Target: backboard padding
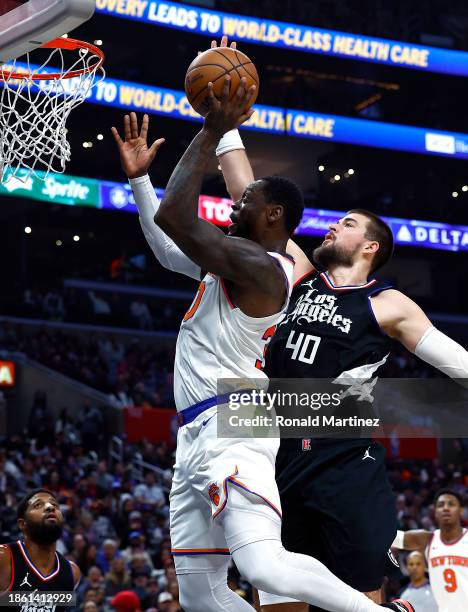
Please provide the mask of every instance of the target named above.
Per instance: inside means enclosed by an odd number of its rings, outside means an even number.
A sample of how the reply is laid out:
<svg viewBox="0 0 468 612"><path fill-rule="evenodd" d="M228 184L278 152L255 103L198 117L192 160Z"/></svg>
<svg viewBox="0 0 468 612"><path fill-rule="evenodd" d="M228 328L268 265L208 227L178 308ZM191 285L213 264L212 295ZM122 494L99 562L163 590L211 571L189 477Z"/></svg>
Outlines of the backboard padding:
<svg viewBox="0 0 468 612"><path fill-rule="evenodd" d="M95 9L95 0L30 0L19 3L15 0L0 0L0 64L22 56L45 43L70 32L84 22L91 18Z"/></svg>

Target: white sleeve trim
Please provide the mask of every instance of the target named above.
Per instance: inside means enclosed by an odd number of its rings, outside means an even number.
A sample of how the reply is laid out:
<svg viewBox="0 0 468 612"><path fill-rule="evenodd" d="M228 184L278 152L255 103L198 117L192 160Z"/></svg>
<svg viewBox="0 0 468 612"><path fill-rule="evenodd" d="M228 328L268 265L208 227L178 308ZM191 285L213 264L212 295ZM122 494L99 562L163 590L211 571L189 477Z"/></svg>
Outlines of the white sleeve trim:
<svg viewBox="0 0 468 612"><path fill-rule="evenodd" d="M139 213L140 222L145 238L160 264L164 267L172 271L184 274L197 280L200 280L201 268L183 253L180 249L159 227L154 221L154 217L159 207L159 202L148 174L144 176L131 179L129 181Z"/></svg>
<svg viewBox="0 0 468 612"><path fill-rule="evenodd" d="M465 378L468 385L468 353L462 346L434 327L430 327L423 335L416 346L415 353L419 358L435 367L447 375L452 378Z"/></svg>

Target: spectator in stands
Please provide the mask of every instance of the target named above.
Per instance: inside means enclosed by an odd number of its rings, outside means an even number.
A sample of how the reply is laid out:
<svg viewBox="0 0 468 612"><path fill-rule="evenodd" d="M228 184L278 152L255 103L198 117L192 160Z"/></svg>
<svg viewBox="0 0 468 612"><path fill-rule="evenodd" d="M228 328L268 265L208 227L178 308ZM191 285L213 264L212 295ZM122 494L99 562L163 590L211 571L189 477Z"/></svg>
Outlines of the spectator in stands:
<svg viewBox="0 0 468 612"><path fill-rule="evenodd" d="M108 322L111 317L111 309L109 303L102 297L97 295L92 291L88 291L88 296L91 302L93 313L97 323L104 323Z"/></svg>
<svg viewBox="0 0 468 612"><path fill-rule="evenodd" d="M164 506L166 501L161 486L156 483L154 472L148 471L145 476L145 482L137 486L135 490L135 497L138 503L143 506L150 506L153 510Z"/></svg>
<svg viewBox="0 0 468 612"><path fill-rule="evenodd" d="M128 386L124 381L119 381L116 388L114 392L109 395L109 398L113 406L121 408L129 407L133 405L133 400L128 391Z"/></svg>
<svg viewBox="0 0 468 612"><path fill-rule="evenodd" d="M97 562L104 575L110 571L111 565L113 560L121 556L118 547L117 541L109 538L103 541L102 548L98 551L97 558Z"/></svg>
<svg viewBox="0 0 468 612"><path fill-rule="evenodd" d="M142 297L138 297L138 298L132 301L130 305L130 314L136 323L139 328L145 330L152 330L154 326L153 319L151 315L147 304Z"/></svg>
<svg viewBox="0 0 468 612"><path fill-rule="evenodd" d="M146 549L145 542L145 535L138 531L134 531L129 534L129 546L123 551L122 556L126 563L130 567L132 571L137 571L152 570L154 569L151 557Z"/></svg>
<svg viewBox="0 0 468 612"><path fill-rule="evenodd" d="M131 578L129 573L127 570L123 557L120 556L113 559L111 563L111 568L105 577L105 593L107 597L115 595L121 591L126 590L131 588Z"/></svg>
<svg viewBox="0 0 468 612"><path fill-rule="evenodd" d="M150 597L147 591L149 578L151 572L147 569L143 569L134 572L132 581L133 585L133 590L138 596L142 604L143 608L149 607L150 601Z"/></svg>
<svg viewBox="0 0 468 612"><path fill-rule="evenodd" d="M171 605L173 601L173 597L172 596L169 592L166 591L161 593L158 597L157 602L159 612L167 612L171 610Z"/></svg>
<svg viewBox="0 0 468 612"><path fill-rule="evenodd" d="M57 291L49 291L44 298L43 303L43 308L45 315L49 320L58 321L63 321L66 312L62 295Z"/></svg>
<svg viewBox="0 0 468 612"><path fill-rule="evenodd" d="M99 567L95 566L91 566L88 571L85 577L82 577L81 581L77 589L77 597L79 601L84 601L87 591L91 589L97 592L104 587L104 579L101 571Z"/></svg>
<svg viewBox="0 0 468 612"><path fill-rule="evenodd" d="M102 432L103 432L104 420L102 412L99 408L87 401L85 404L80 428L83 445L86 450L93 450L99 448L99 443Z"/></svg>
<svg viewBox="0 0 468 612"><path fill-rule="evenodd" d="M88 602L84 603L81 609L84 612L99 612L99 610L95 602L93 601L86 601Z"/></svg>
<svg viewBox="0 0 468 612"><path fill-rule="evenodd" d="M402 592L400 598L410 600L416 610L422 610L425 612L438 612L438 607L433 595L430 583L426 575L426 564L424 555L418 551L414 551L409 554L406 564L408 573L410 578L410 583Z"/></svg>
<svg viewBox="0 0 468 612"><path fill-rule="evenodd" d="M110 472L107 461L103 459L98 462L96 476L96 481L98 488L99 494L103 495L111 491L114 483L114 479Z"/></svg>
<svg viewBox="0 0 468 612"><path fill-rule="evenodd" d="M52 412L49 410L47 402L47 394L43 391L36 391L34 395L33 404L30 411L28 421L28 429L30 438L36 438L39 449L46 446L52 442L54 438L54 422Z"/></svg>
<svg viewBox="0 0 468 612"><path fill-rule="evenodd" d="M132 591L122 591L112 599L111 604L117 612L137 612L141 608L141 603L137 595Z"/></svg>

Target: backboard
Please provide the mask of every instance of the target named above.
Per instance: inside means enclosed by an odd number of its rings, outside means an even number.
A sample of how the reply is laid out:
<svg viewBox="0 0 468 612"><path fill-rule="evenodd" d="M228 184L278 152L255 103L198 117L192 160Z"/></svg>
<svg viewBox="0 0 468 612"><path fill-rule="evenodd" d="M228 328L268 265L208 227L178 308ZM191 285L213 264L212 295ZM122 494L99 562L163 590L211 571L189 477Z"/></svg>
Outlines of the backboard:
<svg viewBox="0 0 468 612"><path fill-rule="evenodd" d="M42 45L71 31L87 20L93 15L95 8L95 0L0 0L0 65L25 54Z"/></svg>

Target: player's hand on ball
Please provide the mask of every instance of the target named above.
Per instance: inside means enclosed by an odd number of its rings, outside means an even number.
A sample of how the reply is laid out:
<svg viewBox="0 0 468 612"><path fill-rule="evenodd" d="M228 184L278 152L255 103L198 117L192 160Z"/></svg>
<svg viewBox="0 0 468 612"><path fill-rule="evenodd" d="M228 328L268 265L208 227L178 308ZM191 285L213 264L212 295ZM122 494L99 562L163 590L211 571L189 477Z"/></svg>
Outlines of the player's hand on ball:
<svg viewBox="0 0 468 612"><path fill-rule="evenodd" d="M231 79L229 75L225 77L221 98L215 98L213 87L213 83L208 83L209 111L205 118L204 129L214 136L219 138L229 131L238 127L250 118L255 111L249 107L251 100L255 94L256 90L256 85L246 88L246 79L242 78L236 92L229 100Z"/></svg>
<svg viewBox="0 0 468 612"><path fill-rule="evenodd" d="M124 117L124 140L122 140L118 131L114 126L111 130L118 147L121 159L121 164L124 171L128 178L135 178L147 174L150 166L160 146L165 142L164 138L157 139L149 148L147 142L147 138L149 123L149 118L147 114L144 114L140 132L136 113L132 112Z"/></svg>
<svg viewBox="0 0 468 612"><path fill-rule="evenodd" d="M227 47L228 45L228 37L225 35L223 35L220 43L220 47ZM235 49L237 48L237 44L234 40L229 46L231 47L229 48ZM217 48L217 42L218 41L214 40L211 43L211 48Z"/></svg>

